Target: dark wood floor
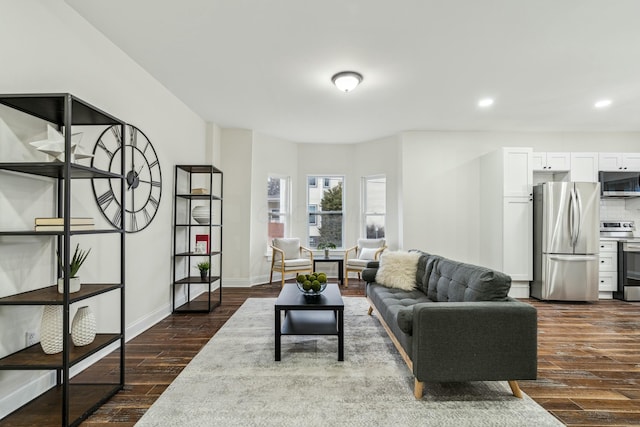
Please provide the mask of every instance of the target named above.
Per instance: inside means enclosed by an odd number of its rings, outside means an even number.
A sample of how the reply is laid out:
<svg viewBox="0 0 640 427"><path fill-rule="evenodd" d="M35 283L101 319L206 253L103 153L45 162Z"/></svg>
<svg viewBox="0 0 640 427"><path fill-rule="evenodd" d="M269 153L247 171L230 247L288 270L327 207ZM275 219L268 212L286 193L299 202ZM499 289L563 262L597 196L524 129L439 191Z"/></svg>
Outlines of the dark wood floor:
<svg viewBox="0 0 640 427"><path fill-rule="evenodd" d="M617 301L601 301L597 303L551 303L527 300L539 309L539 364L537 381L521 381L521 389L568 426L605 426L640 425L640 304ZM251 288L224 288L223 304L210 314L184 315L171 315L126 344L126 388L95 412L82 426L132 426L189 362L248 297L276 297L280 286L263 285ZM80 375L86 378L99 378L110 375L115 360L106 358ZM343 296L363 296L363 282L350 280L349 289L343 289Z"/></svg>

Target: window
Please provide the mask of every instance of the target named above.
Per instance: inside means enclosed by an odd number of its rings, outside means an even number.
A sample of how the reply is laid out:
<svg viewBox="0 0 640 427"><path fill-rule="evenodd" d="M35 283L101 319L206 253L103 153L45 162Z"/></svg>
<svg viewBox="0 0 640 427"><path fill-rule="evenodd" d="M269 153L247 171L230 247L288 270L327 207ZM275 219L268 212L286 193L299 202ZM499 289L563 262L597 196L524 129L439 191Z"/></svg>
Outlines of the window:
<svg viewBox="0 0 640 427"><path fill-rule="evenodd" d="M290 181L288 177L269 176L267 185L268 239L268 244L270 244L273 238L286 237L288 233L289 215L289 185Z"/></svg>
<svg viewBox="0 0 640 427"><path fill-rule="evenodd" d="M308 182L321 182L323 187L313 186L309 185L307 197L309 211L308 240L310 248L315 248L322 243L334 243L338 248L343 247L343 230L344 226L343 222L344 218L343 211L343 189L344 177L336 176L314 176L308 178Z"/></svg>
<svg viewBox="0 0 640 427"><path fill-rule="evenodd" d="M364 234L366 238L385 238L386 198L386 176L371 176L369 177L363 177L363 218L362 222L364 227Z"/></svg>
<svg viewBox="0 0 640 427"><path fill-rule="evenodd" d="M311 187L316 187L317 185L316 177L308 177L308 186Z"/></svg>
<svg viewBox="0 0 640 427"><path fill-rule="evenodd" d="M317 205L313 204L308 206L309 214L309 225L317 225L317 216L314 214L313 213L317 212Z"/></svg>

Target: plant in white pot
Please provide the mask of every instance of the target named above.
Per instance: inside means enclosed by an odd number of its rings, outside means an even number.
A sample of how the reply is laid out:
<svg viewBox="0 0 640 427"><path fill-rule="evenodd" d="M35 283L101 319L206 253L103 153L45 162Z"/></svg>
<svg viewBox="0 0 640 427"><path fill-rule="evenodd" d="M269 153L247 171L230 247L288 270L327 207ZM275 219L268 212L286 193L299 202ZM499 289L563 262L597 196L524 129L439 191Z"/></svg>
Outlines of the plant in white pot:
<svg viewBox="0 0 640 427"><path fill-rule="evenodd" d="M324 256L325 258L329 258L329 250L332 249L336 249L336 245L332 242L323 242L319 244L318 244L317 248L320 249L324 249Z"/></svg>
<svg viewBox="0 0 640 427"><path fill-rule="evenodd" d="M79 249L79 244L77 244L72 258L69 265L69 293L79 292L81 283L77 273L92 249L85 250ZM60 277L58 280L58 293L64 293L64 278ZM64 271L64 264L58 252L58 259L61 270Z"/></svg>

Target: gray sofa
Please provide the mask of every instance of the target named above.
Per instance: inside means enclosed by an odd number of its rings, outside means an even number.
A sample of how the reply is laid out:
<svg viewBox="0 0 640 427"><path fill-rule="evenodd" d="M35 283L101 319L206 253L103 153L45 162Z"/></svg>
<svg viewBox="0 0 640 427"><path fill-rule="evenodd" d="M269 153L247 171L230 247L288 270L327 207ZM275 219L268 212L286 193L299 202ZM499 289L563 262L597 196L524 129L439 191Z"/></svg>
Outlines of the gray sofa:
<svg viewBox="0 0 640 427"><path fill-rule="evenodd" d="M375 282L379 262L370 262L361 277L366 281L366 296L370 304L369 315L374 310L415 377L414 395L418 399L422 398L424 382L508 381L514 396L522 396L516 380L537 379L537 313L534 307L506 296L512 283L508 275L487 268L454 261L442 257L421 252L416 275L416 289L409 291L386 287Z"/></svg>

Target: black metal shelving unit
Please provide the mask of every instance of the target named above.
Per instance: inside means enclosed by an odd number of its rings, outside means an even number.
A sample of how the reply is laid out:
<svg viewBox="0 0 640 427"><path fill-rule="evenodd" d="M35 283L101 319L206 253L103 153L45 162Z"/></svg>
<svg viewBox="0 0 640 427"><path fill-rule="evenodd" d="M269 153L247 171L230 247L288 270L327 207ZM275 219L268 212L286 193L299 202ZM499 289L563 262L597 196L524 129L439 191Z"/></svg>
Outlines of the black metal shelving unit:
<svg viewBox="0 0 640 427"><path fill-rule="evenodd" d="M47 356L37 343L8 355L0 359L0 370L56 370L57 385L0 420L0 424L15 425L41 425L44 419L48 425L74 426L79 424L106 401L124 387L125 333L125 233L123 228L112 228L89 230L71 230L71 181L79 179L110 179L120 183L120 191L124 194L124 160L121 166L121 173L117 174L70 162L72 126L120 126L123 133L125 123L68 93L48 94L22 94L0 95L0 103L29 115L42 119L64 130L65 162L24 162L0 163L0 170L20 174L27 180L32 176L51 178L56 181L56 209L58 217L64 218L63 231L0 230L0 236L40 236L44 239L55 239L57 249L63 261L63 268L58 270L65 282L63 294L58 293L57 286L47 285L37 289L0 298L0 307L19 306L59 305L63 307L63 330L69 331L70 321L70 305L109 292L120 292L120 326L118 333L99 333L92 344L80 347L74 346L68 333L63 341L63 352ZM69 293L69 266L72 250L71 237L78 234L119 234L120 262L120 278L118 283L83 283L80 292ZM119 381L91 383L75 381L70 378L70 368L114 343L119 343ZM124 224L124 205L121 224Z"/></svg>
<svg viewBox="0 0 640 427"><path fill-rule="evenodd" d="M176 165L174 181L173 272L172 295L172 312L179 313L210 312L222 302L222 204L223 172L213 165ZM194 202L203 202L208 208L208 224L198 223L192 216ZM208 236L209 250L204 253L195 252L195 237L198 233ZM208 260L211 267L205 279L191 273L199 261ZM206 298L200 297L201 292L192 292L192 287L204 288ZM177 294L183 290L184 301L177 302ZM196 188L204 188L206 194L194 194ZM217 291L218 297L216 301L212 296L212 292ZM197 185L203 185L206 187L193 187Z"/></svg>

